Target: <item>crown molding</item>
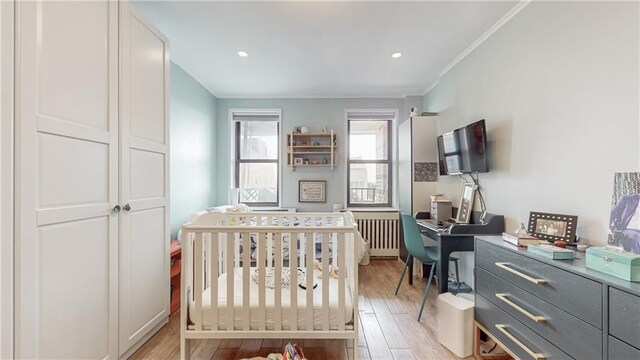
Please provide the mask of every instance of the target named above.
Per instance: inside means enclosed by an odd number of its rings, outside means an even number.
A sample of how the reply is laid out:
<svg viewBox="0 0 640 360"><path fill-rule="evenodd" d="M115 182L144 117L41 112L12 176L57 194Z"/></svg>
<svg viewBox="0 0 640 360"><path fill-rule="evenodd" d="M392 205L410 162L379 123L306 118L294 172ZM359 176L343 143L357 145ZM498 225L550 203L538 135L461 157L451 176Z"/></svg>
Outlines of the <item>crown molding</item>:
<svg viewBox="0 0 640 360"><path fill-rule="evenodd" d="M437 86L441 77L442 77L446 74L460 62L489 38L497 31L534 0L522 0L494 24L459 55L455 58L438 74L438 78L427 87L423 94L423 96Z"/></svg>

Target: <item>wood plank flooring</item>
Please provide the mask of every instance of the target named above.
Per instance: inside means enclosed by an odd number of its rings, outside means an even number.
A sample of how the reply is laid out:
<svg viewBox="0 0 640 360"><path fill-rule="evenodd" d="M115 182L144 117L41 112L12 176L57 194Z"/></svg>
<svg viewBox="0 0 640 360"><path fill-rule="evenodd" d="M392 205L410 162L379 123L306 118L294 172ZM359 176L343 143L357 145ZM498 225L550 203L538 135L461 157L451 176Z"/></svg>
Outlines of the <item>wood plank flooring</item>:
<svg viewBox="0 0 640 360"><path fill-rule="evenodd" d="M434 285L430 291L429 298L420 323L416 320L425 286L425 281L415 280L413 286L408 285L405 279L397 297L393 293L401 272L403 264L396 260L379 260L373 259L369 266L360 266L359 308L360 312L359 359L400 359L404 360L419 359L459 359L437 342L437 311L436 304L437 290ZM301 344L308 360L353 359L353 343L349 341L337 340L254 339L248 340L191 340L192 359L211 359L232 360L256 356L264 356L274 352L282 352L283 346L289 342ZM136 352L129 358L133 360L144 359L172 360L179 359L179 314L174 314L166 325Z"/></svg>

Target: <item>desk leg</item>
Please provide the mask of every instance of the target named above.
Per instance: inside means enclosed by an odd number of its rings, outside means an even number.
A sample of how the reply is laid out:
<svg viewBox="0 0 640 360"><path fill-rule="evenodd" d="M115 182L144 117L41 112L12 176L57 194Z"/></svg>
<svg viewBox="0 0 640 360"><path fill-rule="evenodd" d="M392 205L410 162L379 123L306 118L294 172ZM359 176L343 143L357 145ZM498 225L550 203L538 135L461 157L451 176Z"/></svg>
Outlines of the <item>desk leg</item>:
<svg viewBox="0 0 640 360"><path fill-rule="evenodd" d="M440 247L440 260L437 266L437 272L438 282L439 290L438 288L439 293L443 293L448 292L448 281L449 261L449 257L451 253L450 249L449 249L441 243L439 249Z"/></svg>

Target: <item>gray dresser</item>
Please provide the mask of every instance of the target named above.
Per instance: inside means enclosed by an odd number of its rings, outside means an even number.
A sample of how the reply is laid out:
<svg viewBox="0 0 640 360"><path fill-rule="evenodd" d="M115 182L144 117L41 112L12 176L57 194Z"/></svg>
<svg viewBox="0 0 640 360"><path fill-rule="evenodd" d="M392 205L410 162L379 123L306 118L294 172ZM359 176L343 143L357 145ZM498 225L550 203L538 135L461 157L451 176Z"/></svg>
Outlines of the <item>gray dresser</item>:
<svg viewBox="0 0 640 360"><path fill-rule="evenodd" d="M500 236L476 236L475 241L475 257L476 321L520 359L640 359L640 283L631 283L596 271L585 269L584 253L577 253L578 258L574 260L552 260L529 254L525 248L519 248L504 242Z"/></svg>

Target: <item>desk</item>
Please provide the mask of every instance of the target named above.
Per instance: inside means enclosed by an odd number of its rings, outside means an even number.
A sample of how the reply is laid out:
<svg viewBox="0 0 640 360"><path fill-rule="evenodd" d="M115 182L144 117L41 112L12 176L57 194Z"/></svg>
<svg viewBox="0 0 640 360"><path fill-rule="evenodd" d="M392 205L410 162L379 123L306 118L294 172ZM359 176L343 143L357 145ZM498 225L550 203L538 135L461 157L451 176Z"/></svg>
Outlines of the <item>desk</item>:
<svg viewBox="0 0 640 360"><path fill-rule="evenodd" d="M474 235L456 234L450 234L440 233L429 228L423 225L418 222L418 226L422 234L438 242L439 244L439 253L441 261L437 263L436 274L439 288L438 290L440 294L448 291L448 286L449 258L451 253L462 251L474 251Z"/></svg>
<svg viewBox="0 0 640 360"><path fill-rule="evenodd" d="M471 224L456 224L451 227L448 232L440 232L423 225L418 220L418 227L422 234L438 242L440 259L437 265L436 272L440 294L448 291L449 255L454 252L474 251L474 239L475 235L500 235L504 230L504 216L487 213L483 224L480 224L480 212L472 211ZM415 217L420 218L420 212ZM410 280L413 274L410 273Z"/></svg>

